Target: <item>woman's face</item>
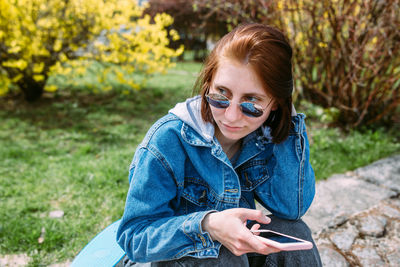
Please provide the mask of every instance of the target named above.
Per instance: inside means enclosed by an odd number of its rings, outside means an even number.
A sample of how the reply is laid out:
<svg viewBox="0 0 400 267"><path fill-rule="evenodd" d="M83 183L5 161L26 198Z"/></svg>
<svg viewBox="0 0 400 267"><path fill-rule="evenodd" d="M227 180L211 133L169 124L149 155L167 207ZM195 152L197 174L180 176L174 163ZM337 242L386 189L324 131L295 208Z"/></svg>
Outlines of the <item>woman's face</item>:
<svg viewBox="0 0 400 267"><path fill-rule="evenodd" d="M224 109L215 107L210 105L212 115L217 127L215 133L220 142L227 142L232 143L241 139L261 126L268 117L271 110L276 109L274 102L264 89L260 80L250 65L241 63L237 61L226 58L222 58L213 79L209 92L209 94L222 94L230 100L230 105ZM242 112L238 103L248 102L257 104L263 108L263 114L259 117L249 117Z"/></svg>

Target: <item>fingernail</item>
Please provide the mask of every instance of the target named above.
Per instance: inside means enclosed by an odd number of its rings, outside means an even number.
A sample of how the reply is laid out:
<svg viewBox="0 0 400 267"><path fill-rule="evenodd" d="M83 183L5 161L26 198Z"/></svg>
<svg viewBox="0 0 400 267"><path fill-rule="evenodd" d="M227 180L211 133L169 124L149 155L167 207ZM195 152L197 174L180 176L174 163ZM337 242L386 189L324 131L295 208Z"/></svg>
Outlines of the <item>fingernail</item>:
<svg viewBox="0 0 400 267"><path fill-rule="evenodd" d="M265 215L267 222L270 223L271 221L271 219L266 215Z"/></svg>

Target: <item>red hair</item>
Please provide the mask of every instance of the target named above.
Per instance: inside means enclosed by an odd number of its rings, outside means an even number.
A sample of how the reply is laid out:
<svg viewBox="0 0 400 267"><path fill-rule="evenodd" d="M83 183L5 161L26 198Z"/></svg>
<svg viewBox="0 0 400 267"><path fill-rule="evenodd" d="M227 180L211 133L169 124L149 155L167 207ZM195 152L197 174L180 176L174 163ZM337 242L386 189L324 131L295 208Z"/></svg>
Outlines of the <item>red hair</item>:
<svg viewBox="0 0 400 267"><path fill-rule="evenodd" d="M253 23L239 26L224 36L218 42L207 58L199 77L196 82L195 88L202 97L201 112L203 120L207 122L213 122L211 111L205 97L208 92L213 80L215 74L218 68L221 57L226 57L251 66L259 77L267 94L271 96L275 101L277 109L272 111L264 124L271 127L272 142L279 143L283 141L288 137L291 124L292 94L293 89L292 66L291 60L292 56L292 50L288 42L282 32L275 28L267 25Z"/></svg>

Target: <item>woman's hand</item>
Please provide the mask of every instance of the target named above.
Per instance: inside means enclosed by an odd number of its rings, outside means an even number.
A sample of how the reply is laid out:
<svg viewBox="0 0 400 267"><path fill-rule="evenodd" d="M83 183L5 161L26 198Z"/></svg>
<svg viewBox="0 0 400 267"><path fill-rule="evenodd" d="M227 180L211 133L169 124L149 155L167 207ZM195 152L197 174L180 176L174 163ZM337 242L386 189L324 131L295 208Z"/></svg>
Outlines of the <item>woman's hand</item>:
<svg viewBox="0 0 400 267"><path fill-rule="evenodd" d="M261 254L268 254L281 251L279 249L267 246L259 240L256 237L246 226L247 220L254 220L263 224L268 224L271 220L260 211L258 210L240 208L235 208L233 209L229 209L222 211L208 214L203 220L202 225L203 230L207 231L211 235L212 239L218 241L227 248L235 255L239 256L251 252L255 252ZM258 224L254 224L251 230L257 230L261 226Z"/></svg>

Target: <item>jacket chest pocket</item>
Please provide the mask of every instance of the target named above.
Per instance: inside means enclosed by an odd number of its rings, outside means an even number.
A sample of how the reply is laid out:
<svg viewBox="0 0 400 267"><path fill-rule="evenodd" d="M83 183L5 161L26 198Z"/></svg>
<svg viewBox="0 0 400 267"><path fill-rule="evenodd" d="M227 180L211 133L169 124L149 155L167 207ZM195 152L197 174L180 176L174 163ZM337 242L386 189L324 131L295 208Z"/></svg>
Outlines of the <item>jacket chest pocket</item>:
<svg viewBox="0 0 400 267"><path fill-rule="evenodd" d="M213 193L208 184L201 180L194 178L185 178L184 184L184 188L182 194L181 205L180 209L182 214L187 214L198 211L204 211L214 209L217 201Z"/></svg>
<svg viewBox="0 0 400 267"><path fill-rule="evenodd" d="M255 160L247 163L241 166L237 169L237 175L238 173L240 179L241 189L243 191L250 191L254 190L257 186L267 180L270 176L268 170L266 166L267 162L266 160Z"/></svg>

